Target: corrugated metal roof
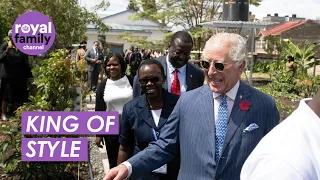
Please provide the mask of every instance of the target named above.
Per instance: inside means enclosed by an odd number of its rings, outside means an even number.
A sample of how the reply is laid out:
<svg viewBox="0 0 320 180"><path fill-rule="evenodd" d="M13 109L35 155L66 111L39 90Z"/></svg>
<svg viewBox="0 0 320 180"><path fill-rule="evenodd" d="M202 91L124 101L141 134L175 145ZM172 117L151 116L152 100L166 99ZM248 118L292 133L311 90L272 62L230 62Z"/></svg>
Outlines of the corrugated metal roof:
<svg viewBox="0 0 320 180"><path fill-rule="evenodd" d="M264 28L270 25L278 24L279 23L263 22L259 22L241 21L213 21L209 22L201 23L204 27L217 28L224 28L228 27L233 28Z"/></svg>
<svg viewBox="0 0 320 180"><path fill-rule="evenodd" d="M285 23L270 29L269 30L261 31L261 33L263 36L274 35L279 35L283 32L289 30L293 28L301 25L309 21L310 20L300 20L298 21L293 21L287 22Z"/></svg>

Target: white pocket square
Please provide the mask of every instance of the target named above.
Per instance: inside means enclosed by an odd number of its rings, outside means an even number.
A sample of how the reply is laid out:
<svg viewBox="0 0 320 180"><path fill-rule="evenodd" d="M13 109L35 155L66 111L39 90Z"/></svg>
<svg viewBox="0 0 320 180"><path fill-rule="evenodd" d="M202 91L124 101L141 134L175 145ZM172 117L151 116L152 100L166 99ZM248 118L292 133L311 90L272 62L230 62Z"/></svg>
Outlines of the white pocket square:
<svg viewBox="0 0 320 180"><path fill-rule="evenodd" d="M242 131L244 132L249 132L259 128L259 126L255 123L253 123L251 124Z"/></svg>

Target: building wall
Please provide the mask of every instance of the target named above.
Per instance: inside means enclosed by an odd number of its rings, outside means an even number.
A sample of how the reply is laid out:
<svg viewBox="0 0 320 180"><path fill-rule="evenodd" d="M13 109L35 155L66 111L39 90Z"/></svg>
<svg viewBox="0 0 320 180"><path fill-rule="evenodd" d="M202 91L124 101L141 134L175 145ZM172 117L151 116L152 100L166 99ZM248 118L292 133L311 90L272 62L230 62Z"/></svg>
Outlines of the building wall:
<svg viewBox="0 0 320 180"><path fill-rule="evenodd" d="M130 19L130 16L134 15L134 12L130 11L125 11L127 12L119 13L121 14L112 15L106 18L102 18L103 23L104 22L115 23L127 24L132 25L137 25L154 26L158 26L160 25L156 23L148 20L140 20L134 21Z"/></svg>
<svg viewBox="0 0 320 180"><path fill-rule="evenodd" d="M106 42L110 44L122 45L123 46L123 50L128 49L131 47L131 44L127 42L122 40L123 39L118 39L118 36L122 34L122 32L109 32L103 35L107 36L106 37ZM134 33L134 36L142 36L147 37L148 40L160 40L162 39L164 34L162 31L158 30L151 30L150 33ZM86 35L88 38L88 44L87 48L91 48L94 41L97 40L98 40L98 33L94 30L90 30L92 31L87 31Z"/></svg>
<svg viewBox="0 0 320 180"><path fill-rule="evenodd" d="M291 29L282 33L281 36L282 39L292 39L293 42L298 43L303 45L307 41L309 41L311 43L317 43L315 50L317 52L316 57L319 58L320 58L320 33L319 28L320 30L320 24L314 21L309 21L297 27Z"/></svg>

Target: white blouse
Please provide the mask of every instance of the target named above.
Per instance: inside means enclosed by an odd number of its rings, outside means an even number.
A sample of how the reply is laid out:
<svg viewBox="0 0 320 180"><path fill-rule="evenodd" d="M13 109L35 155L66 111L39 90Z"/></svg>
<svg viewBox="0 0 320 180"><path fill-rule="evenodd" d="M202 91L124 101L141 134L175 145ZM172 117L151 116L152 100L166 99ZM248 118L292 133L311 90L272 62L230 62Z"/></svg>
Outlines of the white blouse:
<svg viewBox="0 0 320 180"><path fill-rule="evenodd" d="M123 106L133 98L133 90L127 77L128 76L125 76L120 79L115 81L114 81L110 79L107 80L105 88L103 97L107 107L106 111L118 111L120 116L122 114Z"/></svg>

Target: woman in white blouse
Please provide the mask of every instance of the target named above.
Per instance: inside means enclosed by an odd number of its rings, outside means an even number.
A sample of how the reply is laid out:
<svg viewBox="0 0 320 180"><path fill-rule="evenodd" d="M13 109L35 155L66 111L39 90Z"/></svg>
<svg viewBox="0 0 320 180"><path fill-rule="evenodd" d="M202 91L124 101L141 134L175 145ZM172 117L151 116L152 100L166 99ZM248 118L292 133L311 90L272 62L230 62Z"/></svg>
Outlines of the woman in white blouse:
<svg viewBox="0 0 320 180"><path fill-rule="evenodd" d="M119 119L121 119L121 116L124 104L125 104L131 100L133 91L132 88L132 79L128 76L125 73L127 66L123 57L119 53L114 53L112 57L108 59L103 63L103 67L107 76L107 78L102 81L99 85L97 89L96 96L96 102L95 111L119 111ZM117 164L117 160L118 152L119 148L118 135L109 135L107 136L96 136L96 143L98 147L102 147L100 143L104 140L106 146L110 168L114 168Z"/></svg>

